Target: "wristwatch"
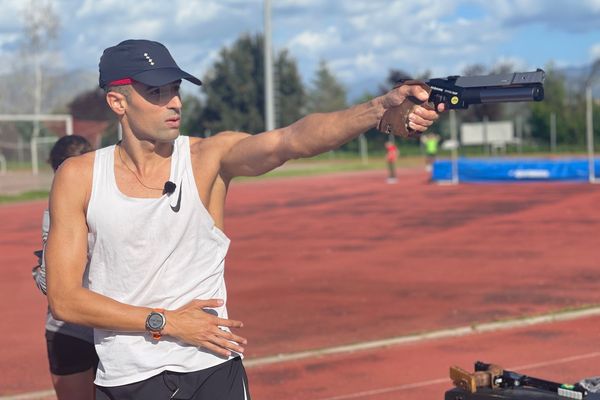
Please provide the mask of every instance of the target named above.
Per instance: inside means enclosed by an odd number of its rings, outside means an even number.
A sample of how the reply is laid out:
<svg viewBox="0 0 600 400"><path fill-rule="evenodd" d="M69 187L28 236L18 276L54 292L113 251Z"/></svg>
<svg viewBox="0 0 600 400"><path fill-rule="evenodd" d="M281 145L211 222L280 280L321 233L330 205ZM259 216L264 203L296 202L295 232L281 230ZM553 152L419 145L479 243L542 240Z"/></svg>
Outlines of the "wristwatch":
<svg viewBox="0 0 600 400"><path fill-rule="evenodd" d="M164 313L164 309L153 309L149 314L146 320L145 326L155 340L159 340L162 336L162 331L166 325L166 318Z"/></svg>

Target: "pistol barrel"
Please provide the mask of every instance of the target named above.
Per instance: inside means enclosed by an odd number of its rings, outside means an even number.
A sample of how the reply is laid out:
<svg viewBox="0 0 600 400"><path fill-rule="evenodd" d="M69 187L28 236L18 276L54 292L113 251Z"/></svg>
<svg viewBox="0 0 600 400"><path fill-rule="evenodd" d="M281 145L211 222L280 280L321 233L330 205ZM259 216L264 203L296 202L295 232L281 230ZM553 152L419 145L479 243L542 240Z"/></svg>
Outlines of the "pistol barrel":
<svg viewBox="0 0 600 400"><path fill-rule="evenodd" d="M469 104L480 104L510 102L516 102L539 101L543 100L544 96L543 86L539 85L522 87L486 88L477 89L471 88L464 90L462 98Z"/></svg>

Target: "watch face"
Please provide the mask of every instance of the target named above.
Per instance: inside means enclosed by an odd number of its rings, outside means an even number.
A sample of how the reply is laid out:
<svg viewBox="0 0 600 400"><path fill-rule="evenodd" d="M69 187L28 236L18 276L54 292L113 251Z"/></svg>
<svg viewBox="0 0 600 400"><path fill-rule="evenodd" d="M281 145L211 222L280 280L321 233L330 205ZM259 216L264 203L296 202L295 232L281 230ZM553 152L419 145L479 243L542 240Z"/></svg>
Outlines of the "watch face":
<svg viewBox="0 0 600 400"><path fill-rule="evenodd" d="M148 327L151 330L159 330L163 328L164 320L163 316L161 314L157 313L151 313L147 321Z"/></svg>

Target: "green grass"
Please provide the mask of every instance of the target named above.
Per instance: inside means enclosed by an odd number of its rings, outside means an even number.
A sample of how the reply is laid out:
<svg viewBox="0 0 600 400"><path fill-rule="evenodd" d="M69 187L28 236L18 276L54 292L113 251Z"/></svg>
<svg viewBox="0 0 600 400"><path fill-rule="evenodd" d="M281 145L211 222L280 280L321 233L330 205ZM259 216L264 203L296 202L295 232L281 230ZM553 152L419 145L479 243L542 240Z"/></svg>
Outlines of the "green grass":
<svg viewBox="0 0 600 400"><path fill-rule="evenodd" d="M355 153L337 151L322 154L308 159L291 160L284 165L264 175L257 177L244 177L236 178L235 182L259 179L280 178L308 176L313 176L332 173L379 170L387 174L387 169L384 152L375 152L369 154L368 162L363 162L361 158ZM418 152L418 146L412 149L401 148L401 155L397 162L397 168L412 168L424 166L424 156ZM48 197L48 191L31 191L15 195L0 195L0 204L43 199ZM498 155L511 157L520 156L525 157L530 156L558 156L559 154L541 151L537 154L532 148L528 148L522 154L511 152L505 155ZM470 151L460 156L483 157L483 149L469 149ZM571 149L563 148L560 156L573 155L583 155L575 151L569 153ZM450 158L450 151L440 151L439 158Z"/></svg>
<svg viewBox="0 0 600 400"><path fill-rule="evenodd" d="M240 177L235 179L236 182L260 179L281 178L308 176L314 176L332 173L352 172L361 171L380 170L383 174L387 174L387 166L384 158L384 154L369 155L368 162L364 162L360 157L346 153L338 152L328 154L323 154L319 156L308 159L291 160L284 165L270 172L258 177ZM14 203L19 202L43 199L48 198L49 192L42 190L30 191L12 195L0 195L0 204ZM401 156L397 163L397 169L419 167L424 165L424 157L420 156Z"/></svg>
<svg viewBox="0 0 600 400"><path fill-rule="evenodd" d="M20 194L10 195L0 195L0 204L5 204L19 202L29 201L33 200L48 199L49 191L29 191Z"/></svg>
<svg viewBox="0 0 600 400"><path fill-rule="evenodd" d="M244 177L236 178L237 181L252 179L258 179L279 178L305 176L313 176L331 173L377 170L387 173L387 167L383 157L370 157L368 162L364 163L359 157L338 157L337 154L335 158L329 158L321 156L317 158L289 161L285 165L259 177ZM397 168L407 168L420 166L424 165L424 157L407 157L398 159Z"/></svg>

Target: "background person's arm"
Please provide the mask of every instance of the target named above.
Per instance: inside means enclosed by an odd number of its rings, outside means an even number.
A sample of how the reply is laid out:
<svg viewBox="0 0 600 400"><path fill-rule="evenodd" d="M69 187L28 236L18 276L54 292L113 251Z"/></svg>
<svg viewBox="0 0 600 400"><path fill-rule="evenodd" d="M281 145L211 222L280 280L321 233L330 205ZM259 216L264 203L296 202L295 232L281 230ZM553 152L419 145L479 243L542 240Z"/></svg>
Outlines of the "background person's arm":
<svg viewBox="0 0 600 400"><path fill-rule="evenodd" d="M52 313L57 319L90 327L126 332L144 332L146 319L152 308L124 304L89 290L81 286L87 259L87 238L88 230L85 216L88 193L91 187L93 156L67 159L56 173L50 196L50 232L45 254L47 269L48 299ZM193 301L177 310L165 310L167 322L163 334L177 337L190 344L204 347L216 353L228 356L230 351L243 352L242 348L232 341L245 344L245 339L234 334L221 330L219 326L237 328L242 326L241 322L218 318L203 311L203 307L219 307L219 302L215 299L205 299Z"/></svg>
<svg viewBox="0 0 600 400"><path fill-rule="evenodd" d="M237 136L237 140L223 158L221 163L223 175L227 178L238 176L256 176L272 170L290 159L309 157L337 148L377 125L386 109L401 104L407 96L414 96L426 102L428 93L419 86L401 86L384 95L362 104L336 112L311 114L286 127L252 136ZM425 131L437 118L437 112L418 106L409 116L411 128L420 132Z"/></svg>

